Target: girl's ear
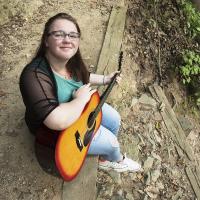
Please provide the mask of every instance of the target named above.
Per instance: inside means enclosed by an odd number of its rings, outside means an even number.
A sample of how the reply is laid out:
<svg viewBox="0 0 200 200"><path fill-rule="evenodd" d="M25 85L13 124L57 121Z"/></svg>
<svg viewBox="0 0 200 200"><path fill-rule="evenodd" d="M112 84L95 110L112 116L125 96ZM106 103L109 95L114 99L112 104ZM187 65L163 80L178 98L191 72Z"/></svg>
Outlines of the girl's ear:
<svg viewBox="0 0 200 200"><path fill-rule="evenodd" d="M48 47L49 46L47 41L47 37L45 40L45 46Z"/></svg>

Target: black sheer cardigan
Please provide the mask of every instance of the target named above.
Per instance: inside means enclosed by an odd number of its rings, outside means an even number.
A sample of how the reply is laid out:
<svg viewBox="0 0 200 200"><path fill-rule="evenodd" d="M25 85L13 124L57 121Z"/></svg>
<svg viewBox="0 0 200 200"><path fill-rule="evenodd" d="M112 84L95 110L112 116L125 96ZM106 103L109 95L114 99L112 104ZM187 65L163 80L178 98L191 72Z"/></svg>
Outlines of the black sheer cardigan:
<svg viewBox="0 0 200 200"><path fill-rule="evenodd" d="M38 161L43 170L52 175L60 177L59 173L56 166L54 157L55 155L55 148L57 140L59 135L59 131L52 130L46 127L43 122L50 112L52 112L59 104L57 93L57 85L51 68L46 58L36 58L24 68L21 74L20 79L20 89L24 104L26 108L25 113L25 120L28 127L31 133L35 134L35 153Z"/></svg>
<svg viewBox="0 0 200 200"><path fill-rule="evenodd" d="M24 104L26 108L25 113L25 120L28 127L31 133L35 134L38 129L43 126L43 122L50 112L51 112L59 105L57 93L57 87L55 79L51 68L46 58L42 57L43 58L37 58L31 61L23 70L20 77L20 89Z"/></svg>

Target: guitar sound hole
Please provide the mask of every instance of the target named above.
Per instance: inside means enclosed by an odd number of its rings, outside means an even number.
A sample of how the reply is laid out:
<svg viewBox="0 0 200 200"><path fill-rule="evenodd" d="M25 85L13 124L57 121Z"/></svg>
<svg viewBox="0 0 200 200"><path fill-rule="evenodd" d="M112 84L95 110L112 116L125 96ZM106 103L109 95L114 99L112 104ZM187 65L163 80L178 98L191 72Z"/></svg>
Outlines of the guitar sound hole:
<svg viewBox="0 0 200 200"><path fill-rule="evenodd" d="M83 147L83 146L80 136L79 132L77 131L75 134L76 142L77 146L80 151L82 151Z"/></svg>
<svg viewBox="0 0 200 200"><path fill-rule="evenodd" d="M87 125L90 130L90 126L91 128L94 122L94 119L92 119L94 112L91 112L88 118Z"/></svg>
<svg viewBox="0 0 200 200"><path fill-rule="evenodd" d="M87 146L91 140L93 135L94 130L96 125L96 120L95 123L93 125L92 129L86 132L85 136L84 137L84 141L83 142L84 146Z"/></svg>

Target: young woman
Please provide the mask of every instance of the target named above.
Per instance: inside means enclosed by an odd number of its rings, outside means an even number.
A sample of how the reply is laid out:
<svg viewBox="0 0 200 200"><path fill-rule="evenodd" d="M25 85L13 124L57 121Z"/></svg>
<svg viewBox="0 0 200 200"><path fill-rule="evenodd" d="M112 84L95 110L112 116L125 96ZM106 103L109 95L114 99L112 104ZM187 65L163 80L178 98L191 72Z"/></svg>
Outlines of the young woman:
<svg viewBox="0 0 200 200"><path fill-rule="evenodd" d="M20 79L20 88L24 103L26 107L25 118L26 123L31 132L36 134L36 143L49 147L54 150L59 131L65 129L79 118L86 104L90 99L91 95L97 90L91 89L91 84L97 85L108 84L111 82L113 76L119 72L114 72L106 76L89 73L82 59L79 49L79 45L81 33L78 25L75 19L71 16L65 13L59 13L48 20L45 26L40 45L35 57L23 70ZM99 162L99 168L106 170L112 169L118 172L131 171L137 171L141 169L141 165L121 154L117 136L120 125L120 117L117 111L105 103L102 109L102 122L100 127L92 141L89 149L88 154L95 155L100 155Z"/></svg>

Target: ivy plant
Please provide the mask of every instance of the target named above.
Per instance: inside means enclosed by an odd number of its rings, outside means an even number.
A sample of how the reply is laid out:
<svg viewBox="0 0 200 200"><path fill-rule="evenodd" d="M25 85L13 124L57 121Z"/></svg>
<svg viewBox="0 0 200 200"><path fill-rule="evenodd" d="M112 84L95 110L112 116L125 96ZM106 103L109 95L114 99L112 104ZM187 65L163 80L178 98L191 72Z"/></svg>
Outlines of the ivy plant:
<svg viewBox="0 0 200 200"><path fill-rule="evenodd" d="M180 72L182 76L183 83L186 84L191 83L198 80L199 79L200 71L200 55L196 53L193 51L185 50L187 51L184 51L182 55L183 55L183 64L180 68Z"/></svg>
<svg viewBox="0 0 200 200"><path fill-rule="evenodd" d="M192 1L186 0L182 0L182 5L183 11L186 17L187 21L187 27L189 31L189 33L191 37L195 37L200 35L200 12L195 8L191 2Z"/></svg>
<svg viewBox="0 0 200 200"><path fill-rule="evenodd" d="M183 63L183 65L179 67L182 80L184 84L190 86L190 88L192 88L194 92L194 96L196 97L196 104L199 105L200 105L200 55L193 51L187 50L182 53Z"/></svg>

